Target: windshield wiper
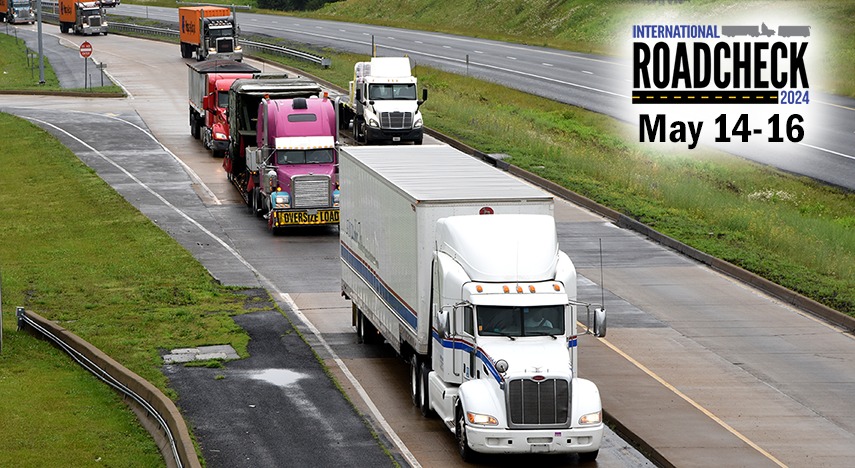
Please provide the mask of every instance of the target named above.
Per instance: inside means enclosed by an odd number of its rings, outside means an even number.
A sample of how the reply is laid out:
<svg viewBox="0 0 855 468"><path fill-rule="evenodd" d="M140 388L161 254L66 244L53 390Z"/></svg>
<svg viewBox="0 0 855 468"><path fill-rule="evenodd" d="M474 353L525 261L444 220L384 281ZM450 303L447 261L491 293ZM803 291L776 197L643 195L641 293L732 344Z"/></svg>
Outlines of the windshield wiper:
<svg viewBox="0 0 855 468"><path fill-rule="evenodd" d="M512 341L516 341L516 337L508 333L500 331L491 331L487 333L489 333L493 335L504 336L508 338ZM483 335L481 336L491 336L489 335L481 334Z"/></svg>
<svg viewBox="0 0 855 468"><path fill-rule="evenodd" d="M527 336L549 336L553 338L555 340L557 340L557 335L552 333L544 332L526 332Z"/></svg>

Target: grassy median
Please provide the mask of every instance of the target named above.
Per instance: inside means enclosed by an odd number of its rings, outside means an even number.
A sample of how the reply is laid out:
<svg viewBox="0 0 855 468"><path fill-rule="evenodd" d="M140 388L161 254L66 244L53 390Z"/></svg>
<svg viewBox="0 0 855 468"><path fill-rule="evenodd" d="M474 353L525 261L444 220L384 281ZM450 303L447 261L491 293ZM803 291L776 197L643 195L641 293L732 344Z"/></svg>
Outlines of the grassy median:
<svg viewBox="0 0 855 468"><path fill-rule="evenodd" d="M0 33L0 48L3 52L0 56L0 91L13 91L19 93L49 93L53 94L72 93L92 93L98 95L120 96L124 94L123 90L118 86L111 84L104 86L95 86L85 89L73 89L61 88L59 81L51 66L48 58L44 57L44 73L45 83L39 84L40 72L37 54L33 59L34 51L28 48L24 40L16 37L11 29L12 34Z"/></svg>
<svg viewBox="0 0 855 468"><path fill-rule="evenodd" d="M21 305L61 324L99 348L173 397L161 369L160 349L230 343L244 356L249 337L229 316L244 312L244 296L217 284L193 256L124 199L58 141L32 123L0 113L0 135L6 144L0 155L0 220L0 273L2 277L3 350L0 356L0 466L157 466L163 463L156 446L118 395L48 343L15 329L14 308Z"/></svg>

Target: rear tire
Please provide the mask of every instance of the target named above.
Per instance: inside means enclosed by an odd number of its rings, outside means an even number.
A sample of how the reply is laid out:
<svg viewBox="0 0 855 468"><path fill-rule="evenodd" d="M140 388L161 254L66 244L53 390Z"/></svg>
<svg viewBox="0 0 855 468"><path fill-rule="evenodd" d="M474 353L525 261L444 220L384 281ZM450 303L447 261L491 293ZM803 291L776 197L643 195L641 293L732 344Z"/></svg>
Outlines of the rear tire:
<svg viewBox="0 0 855 468"><path fill-rule="evenodd" d="M410 361L411 393L412 400L415 407L421 409L422 401L422 382L420 364L417 354L412 354Z"/></svg>
<svg viewBox="0 0 855 468"><path fill-rule="evenodd" d="M194 139L200 139L201 135L201 127L199 119L196 117L195 113L191 111L190 118L190 132Z"/></svg>
<svg viewBox="0 0 855 468"><path fill-rule="evenodd" d="M357 311L357 330L358 342L364 344L375 344L378 340L377 330L371 322L365 316L361 311Z"/></svg>

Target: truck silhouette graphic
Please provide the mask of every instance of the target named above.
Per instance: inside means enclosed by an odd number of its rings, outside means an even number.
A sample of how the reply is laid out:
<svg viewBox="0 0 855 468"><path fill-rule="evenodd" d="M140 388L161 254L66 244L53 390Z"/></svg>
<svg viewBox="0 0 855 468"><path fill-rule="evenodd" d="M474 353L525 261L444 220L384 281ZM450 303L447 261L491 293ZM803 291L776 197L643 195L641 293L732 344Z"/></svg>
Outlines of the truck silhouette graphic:
<svg viewBox="0 0 855 468"><path fill-rule="evenodd" d="M810 36L810 26L780 26L778 30L778 35L782 37L800 36L805 37Z"/></svg>
<svg viewBox="0 0 855 468"><path fill-rule="evenodd" d="M775 31L768 28L764 23L760 26L721 26L722 35L729 37L742 36L758 37L762 35L768 37L775 35Z"/></svg>

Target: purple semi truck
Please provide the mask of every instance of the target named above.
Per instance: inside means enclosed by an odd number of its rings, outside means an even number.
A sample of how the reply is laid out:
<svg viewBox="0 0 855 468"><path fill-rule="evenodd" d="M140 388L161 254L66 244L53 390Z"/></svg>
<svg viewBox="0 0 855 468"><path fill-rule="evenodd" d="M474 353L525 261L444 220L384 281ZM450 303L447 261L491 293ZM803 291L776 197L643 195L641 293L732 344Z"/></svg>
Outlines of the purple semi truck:
<svg viewBox="0 0 855 468"><path fill-rule="evenodd" d="M339 197L336 142L337 132L335 104L326 95L316 98L262 99L258 108L256 148L248 149L247 164L255 165L259 175L259 188L254 192L256 212L267 220L268 228L274 233L280 228L292 226L321 225L339 224Z"/></svg>

